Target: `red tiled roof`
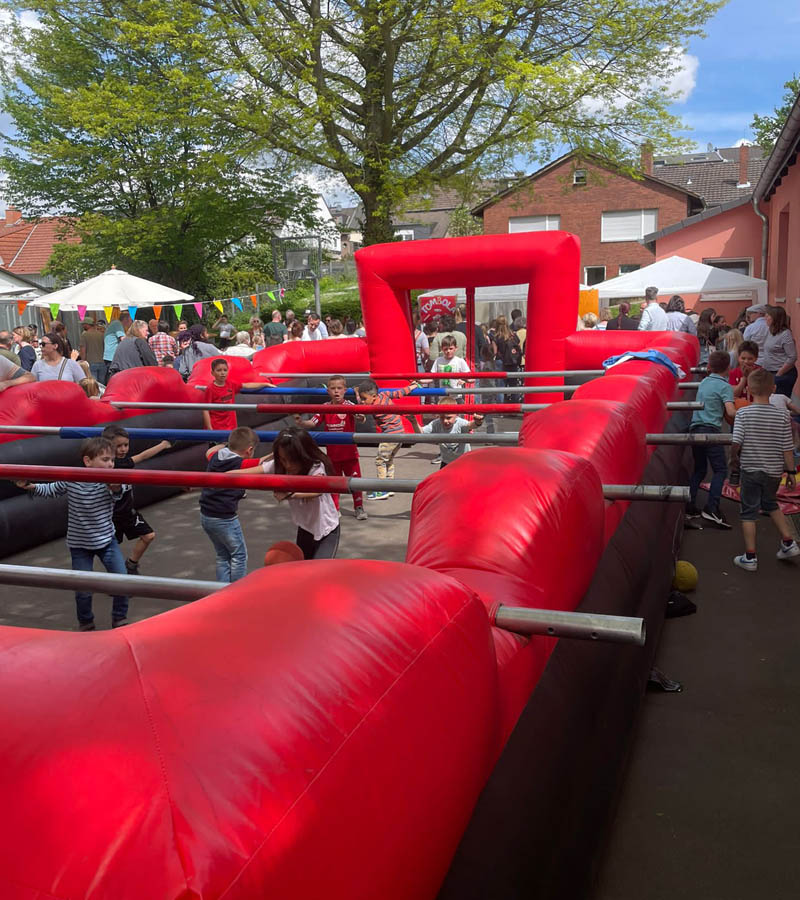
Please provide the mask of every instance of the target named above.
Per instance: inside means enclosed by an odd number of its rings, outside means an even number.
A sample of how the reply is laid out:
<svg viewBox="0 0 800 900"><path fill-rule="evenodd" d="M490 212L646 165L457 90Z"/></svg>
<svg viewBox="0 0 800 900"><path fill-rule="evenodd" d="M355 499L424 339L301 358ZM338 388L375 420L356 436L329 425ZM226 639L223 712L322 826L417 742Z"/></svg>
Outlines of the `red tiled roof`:
<svg viewBox="0 0 800 900"><path fill-rule="evenodd" d="M65 240L72 243L80 240L72 233L63 234L65 227L70 228L69 220L56 217L52 217L29 223L19 220L11 224L4 224L4 220L0 219L0 266L15 274L39 274L47 264L56 243Z"/></svg>

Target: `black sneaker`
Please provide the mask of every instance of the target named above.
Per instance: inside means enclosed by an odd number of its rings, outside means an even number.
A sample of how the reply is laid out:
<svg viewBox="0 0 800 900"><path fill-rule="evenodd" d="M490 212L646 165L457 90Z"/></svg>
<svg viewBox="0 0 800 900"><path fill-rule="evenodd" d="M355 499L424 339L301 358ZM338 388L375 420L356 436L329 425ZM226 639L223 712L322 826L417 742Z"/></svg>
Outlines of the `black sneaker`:
<svg viewBox="0 0 800 900"><path fill-rule="evenodd" d="M139 575L139 563L135 562L130 559L126 559L125 564L128 575Z"/></svg>
<svg viewBox="0 0 800 900"><path fill-rule="evenodd" d="M685 512L685 516L688 518L697 518L701 516L701 510L695 505L691 503L686 505Z"/></svg>
<svg viewBox="0 0 800 900"><path fill-rule="evenodd" d="M78 630L81 632L95 631L96 629L94 622L89 622L87 623L79 623Z"/></svg>
<svg viewBox="0 0 800 900"><path fill-rule="evenodd" d="M127 618L118 619L112 620L112 628L115 628L127 626L129 623Z"/></svg>
<svg viewBox="0 0 800 900"><path fill-rule="evenodd" d="M731 526L720 511L713 511L707 508L701 512L702 518L703 518L716 524L720 529L730 529Z"/></svg>

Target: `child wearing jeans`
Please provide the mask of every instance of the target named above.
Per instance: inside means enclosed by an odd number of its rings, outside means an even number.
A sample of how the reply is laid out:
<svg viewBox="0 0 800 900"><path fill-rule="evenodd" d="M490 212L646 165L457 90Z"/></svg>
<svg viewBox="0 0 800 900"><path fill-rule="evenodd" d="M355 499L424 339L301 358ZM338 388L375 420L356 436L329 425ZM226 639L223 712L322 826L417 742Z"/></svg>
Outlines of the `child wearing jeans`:
<svg viewBox="0 0 800 900"><path fill-rule="evenodd" d="M66 494L68 502L68 523L66 541L70 551L73 570L92 571L95 555L99 558L109 573L127 574L121 550L115 536L113 517L115 501L123 495L120 486L102 483L60 482L32 484L28 482L17 482L17 486L31 492L31 496L54 497ZM112 443L103 436L85 440L81 447L82 464L88 468L114 469L114 449ZM76 591L75 596L79 631L95 631L91 592ZM129 596L115 594L112 598L112 628L127 625Z"/></svg>
<svg viewBox="0 0 800 900"><path fill-rule="evenodd" d="M211 541L216 553L216 581L231 583L245 576L247 572L247 548L238 515L238 504L245 494L245 490L240 488L203 488L200 499L201 525ZM259 465L259 461L252 459L258 440L254 431L247 427L238 427L231 431L227 445L214 445L206 454L208 461L207 471L221 473L230 472Z"/></svg>
<svg viewBox="0 0 800 900"><path fill-rule="evenodd" d="M755 369L748 377L748 389L753 398L751 404L739 410L734 420L731 465L732 472L740 472L741 490L741 519L746 551L733 559L735 565L748 571L757 572L758 564L756 549L756 524L761 510L769 514L781 537L781 544L776 554L778 559L787 560L800 555L800 548L791 536L787 521L777 503L776 495L783 473L787 472L787 485L794 488L796 470L794 462L792 436L788 413L770 404L770 397L775 387L775 377L765 369Z"/></svg>

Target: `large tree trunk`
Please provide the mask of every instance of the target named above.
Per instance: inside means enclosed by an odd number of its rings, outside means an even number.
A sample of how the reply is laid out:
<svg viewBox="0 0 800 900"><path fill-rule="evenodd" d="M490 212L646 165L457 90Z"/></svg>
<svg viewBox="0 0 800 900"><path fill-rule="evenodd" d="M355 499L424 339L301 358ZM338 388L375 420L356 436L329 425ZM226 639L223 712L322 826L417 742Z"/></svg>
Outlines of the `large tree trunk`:
<svg viewBox="0 0 800 900"><path fill-rule="evenodd" d="M361 197L364 208L364 220L362 232L363 246L367 246L372 244L393 242L395 240L394 229L391 219L391 211L388 199L380 197L380 187L376 190L365 192Z"/></svg>

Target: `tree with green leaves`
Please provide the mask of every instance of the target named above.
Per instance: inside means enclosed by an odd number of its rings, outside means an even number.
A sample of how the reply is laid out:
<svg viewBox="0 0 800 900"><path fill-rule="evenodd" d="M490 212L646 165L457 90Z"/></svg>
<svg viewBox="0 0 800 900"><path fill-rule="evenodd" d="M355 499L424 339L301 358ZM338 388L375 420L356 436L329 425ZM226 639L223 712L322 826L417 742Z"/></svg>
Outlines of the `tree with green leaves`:
<svg viewBox="0 0 800 900"><path fill-rule="evenodd" d="M268 240L283 220L294 219L312 228L315 202L310 189L294 184L286 167L264 164L267 139L208 111L206 97L220 93L220 84L227 76L206 51L203 16L191 3L152 1L119 4L113 0L33 0L25 5L39 20L34 28L25 29L15 15L8 15L5 38L14 51L6 56L1 107L14 121L0 158L5 194L29 217L59 212L70 220L80 241L57 244L47 270L66 280L85 278L113 264L144 277L206 297L238 248Z"/></svg>
<svg viewBox="0 0 800 900"><path fill-rule="evenodd" d="M638 145L648 141L666 150L683 146L673 137L681 124L667 109L675 97L665 86L681 67L681 48L722 4L716 0L553 0L326 0L192 0L205 14L220 58L237 76L222 85L218 114L257 135L269 134L281 149L310 165L340 173L364 204L364 243L393 240L392 213L407 198L470 168L497 175L522 153L529 161L542 160L564 145L596 153L622 165L633 165Z"/></svg>
<svg viewBox="0 0 800 900"><path fill-rule="evenodd" d="M800 77L794 76L783 84L784 90L781 105L774 108L772 115L763 115L755 114L750 126L754 134L756 141L763 149L765 154L771 154L778 137L800 92Z"/></svg>

